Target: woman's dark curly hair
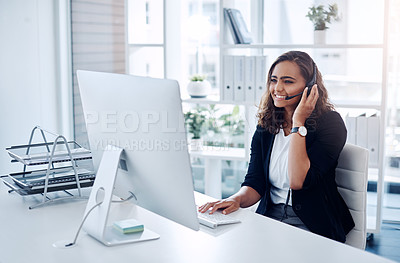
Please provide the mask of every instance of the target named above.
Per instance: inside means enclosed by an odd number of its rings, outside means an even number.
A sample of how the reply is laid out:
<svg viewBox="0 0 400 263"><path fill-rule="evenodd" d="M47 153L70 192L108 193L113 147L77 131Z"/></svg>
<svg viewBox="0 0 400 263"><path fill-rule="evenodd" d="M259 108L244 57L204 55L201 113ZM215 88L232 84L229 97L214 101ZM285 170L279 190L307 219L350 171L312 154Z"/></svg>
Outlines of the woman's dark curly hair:
<svg viewBox="0 0 400 263"><path fill-rule="evenodd" d="M322 76L312 58L307 53L299 51L289 51L278 57L269 70L267 78L267 88L262 97L257 114L258 120L258 125L259 125L273 134L279 133L279 130L290 125L284 118L284 109L275 106L272 96L271 96L269 87L271 82L271 76L275 66L281 62L286 61L294 62L299 66L301 74L307 83L312 79L314 68L314 64L317 71L316 82L318 89L319 97L316 103L315 108L309 119L313 118L317 118L327 111L334 110L334 106L329 102L328 93L323 83Z"/></svg>

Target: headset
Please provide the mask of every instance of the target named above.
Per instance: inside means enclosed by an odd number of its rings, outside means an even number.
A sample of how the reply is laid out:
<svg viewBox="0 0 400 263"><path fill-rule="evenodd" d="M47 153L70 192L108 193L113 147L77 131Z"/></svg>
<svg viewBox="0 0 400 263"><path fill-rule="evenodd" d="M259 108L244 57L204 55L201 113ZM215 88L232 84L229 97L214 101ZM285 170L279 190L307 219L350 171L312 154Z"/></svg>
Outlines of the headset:
<svg viewBox="0 0 400 263"><path fill-rule="evenodd" d="M316 83L317 69L315 63L312 64L314 64L313 71L313 76L311 80L306 85L306 87L308 87L307 95L308 97L310 93L314 84ZM289 100L295 97L302 95L304 91L301 92L295 95L291 96L286 96L285 100Z"/></svg>

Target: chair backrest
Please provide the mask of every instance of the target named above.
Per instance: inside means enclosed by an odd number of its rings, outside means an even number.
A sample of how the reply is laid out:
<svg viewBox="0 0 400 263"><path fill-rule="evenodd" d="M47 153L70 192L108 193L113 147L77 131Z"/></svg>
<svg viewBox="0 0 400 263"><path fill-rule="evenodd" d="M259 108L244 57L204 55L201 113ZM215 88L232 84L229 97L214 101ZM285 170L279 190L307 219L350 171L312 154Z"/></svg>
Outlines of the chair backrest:
<svg viewBox="0 0 400 263"><path fill-rule="evenodd" d="M343 149L339 157L338 164L336 171L336 182L338 186L338 190L348 207L355 223L355 227L346 235L346 244L362 249L365 249L366 243L366 199L368 175L368 159L369 153L367 149L351 144L346 144Z"/></svg>

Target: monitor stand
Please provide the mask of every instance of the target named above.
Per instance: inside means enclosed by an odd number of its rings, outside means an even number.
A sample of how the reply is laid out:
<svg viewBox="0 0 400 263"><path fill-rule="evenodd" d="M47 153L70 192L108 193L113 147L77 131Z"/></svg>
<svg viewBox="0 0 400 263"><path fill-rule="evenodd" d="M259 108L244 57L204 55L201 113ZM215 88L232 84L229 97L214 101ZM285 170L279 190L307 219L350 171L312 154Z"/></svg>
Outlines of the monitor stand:
<svg viewBox="0 0 400 263"><path fill-rule="evenodd" d="M111 202L112 202L113 191L118 169L120 159L123 149L114 146L108 145L104 151L90 196L86 207L85 214L98 203L102 201L102 204L95 208L88 216L82 228L91 236L107 246L112 246L122 244L138 242L149 240L158 239L160 236L145 227L143 232L137 233L123 234L114 229L112 225L107 225Z"/></svg>

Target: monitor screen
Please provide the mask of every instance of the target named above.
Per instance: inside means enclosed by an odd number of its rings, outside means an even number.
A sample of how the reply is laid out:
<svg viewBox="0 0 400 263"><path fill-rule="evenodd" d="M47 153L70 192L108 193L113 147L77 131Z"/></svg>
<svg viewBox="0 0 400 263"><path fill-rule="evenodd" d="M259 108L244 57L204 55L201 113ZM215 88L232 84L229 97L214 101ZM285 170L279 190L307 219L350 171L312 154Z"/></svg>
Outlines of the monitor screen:
<svg viewBox="0 0 400 263"><path fill-rule="evenodd" d="M137 204L149 210L183 225L195 230L199 229L194 196L193 181L188 150L179 86L177 81L119 74L84 71L78 71L77 74L87 131L95 169L97 170L105 147L110 144L124 149L121 159L115 185L114 194L122 198L131 197L131 192L135 195Z"/></svg>

